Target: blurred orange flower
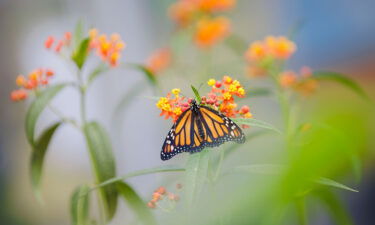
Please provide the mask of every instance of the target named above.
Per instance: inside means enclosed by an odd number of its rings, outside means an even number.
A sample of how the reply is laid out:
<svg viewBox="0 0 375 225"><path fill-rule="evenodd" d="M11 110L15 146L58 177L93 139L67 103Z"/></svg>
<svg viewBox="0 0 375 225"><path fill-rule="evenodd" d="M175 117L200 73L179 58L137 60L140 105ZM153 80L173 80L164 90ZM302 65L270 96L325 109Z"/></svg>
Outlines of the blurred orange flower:
<svg viewBox="0 0 375 225"><path fill-rule="evenodd" d="M291 41L285 37L281 36L277 37L271 36L267 36L264 40L251 43L248 49L245 53L245 58L248 63L246 70L246 73L251 77L257 77L266 75L270 65L272 65L274 60L285 60L290 58L296 50L296 45Z"/></svg>
<svg viewBox="0 0 375 225"><path fill-rule="evenodd" d="M116 33L114 33L109 37L108 38L106 34L100 34L99 36L99 33L97 29L92 29L89 31L90 41L90 49L96 49L97 53L101 58L103 61L107 62L110 66L114 67L118 65L118 62L121 57L121 51L125 48L125 44L121 39L120 35Z"/></svg>
<svg viewBox="0 0 375 225"><path fill-rule="evenodd" d="M250 45L248 50L246 51L245 56L248 61L257 61L265 58L267 55L268 54L266 46L263 42L257 41L256 41L251 44Z"/></svg>
<svg viewBox="0 0 375 225"><path fill-rule="evenodd" d="M156 208L158 202L164 200L162 199L167 199L170 201L175 202L179 201L180 197L178 195L167 191L165 187L161 186L153 192L152 197L152 198L147 204L148 207L153 209Z"/></svg>
<svg viewBox="0 0 375 225"><path fill-rule="evenodd" d="M168 48L163 48L154 52L148 59L146 64L146 68L147 68L152 72L155 74L157 74L168 68L171 62L172 54L171 50Z"/></svg>
<svg viewBox="0 0 375 225"><path fill-rule="evenodd" d="M21 89L19 89L12 91L11 96L11 100L16 101L18 101L26 99L28 95L28 90L34 90L49 83L49 79L54 75L54 71L50 69L48 69L38 68L29 73L27 77L23 75L18 75L16 79L16 85Z"/></svg>
<svg viewBox="0 0 375 225"><path fill-rule="evenodd" d="M214 12L222 12L227 11L235 7L236 4L236 0L179 0L170 6L169 11L169 15L180 27L184 27L192 23L196 19L203 17L211 16Z"/></svg>
<svg viewBox="0 0 375 225"><path fill-rule="evenodd" d="M250 62L259 61L263 60L268 57L284 60L290 58L292 54L296 51L296 45L290 40L283 36L276 37L272 36L268 36L262 41L256 41L250 44L248 49L245 54L245 58Z"/></svg>
<svg viewBox="0 0 375 225"><path fill-rule="evenodd" d="M285 37L284 36L276 37L272 36L268 36L265 40L266 46L271 56L277 59L282 59L284 60L290 58L290 57L296 50L296 45L291 41Z"/></svg>
<svg viewBox="0 0 375 225"><path fill-rule="evenodd" d="M211 18L213 19L205 18L198 21L196 30L194 38L196 44L200 47L205 48L210 47L222 40L229 35L230 31L230 22L227 18L223 17L219 17L215 18Z"/></svg>
<svg viewBox="0 0 375 225"><path fill-rule="evenodd" d="M28 95L26 91L27 90L21 89L17 90L12 91L10 97L12 101L21 101L27 98Z"/></svg>
<svg viewBox="0 0 375 225"><path fill-rule="evenodd" d="M48 49L52 49L55 43L56 43L54 50L57 53L59 53L64 46L69 46L71 41L71 36L72 36L71 32L65 32L63 38L59 40L52 36L48 36L44 43L45 48Z"/></svg>
<svg viewBox="0 0 375 225"><path fill-rule="evenodd" d="M280 85L284 88L289 88L299 93L304 96L306 96L310 95L315 92L318 86L318 84L317 80L312 77L312 73L310 68L308 67L302 67L300 71L299 76L294 72L292 71L288 71L284 72L279 75L279 79Z"/></svg>
<svg viewBox="0 0 375 225"><path fill-rule="evenodd" d="M280 85L284 88L285 88L291 87L296 84L297 80L297 75L292 71L288 71L284 72L279 75L279 79Z"/></svg>
<svg viewBox="0 0 375 225"><path fill-rule="evenodd" d="M213 12L226 11L231 9L235 7L236 3L236 0L192 0L196 2L196 3L202 11Z"/></svg>
<svg viewBox="0 0 375 225"><path fill-rule="evenodd" d="M169 10L169 14L170 18L180 26L183 27L188 25L192 22L194 18L194 14L196 13L198 8L195 2L191 0L179 0L170 6Z"/></svg>

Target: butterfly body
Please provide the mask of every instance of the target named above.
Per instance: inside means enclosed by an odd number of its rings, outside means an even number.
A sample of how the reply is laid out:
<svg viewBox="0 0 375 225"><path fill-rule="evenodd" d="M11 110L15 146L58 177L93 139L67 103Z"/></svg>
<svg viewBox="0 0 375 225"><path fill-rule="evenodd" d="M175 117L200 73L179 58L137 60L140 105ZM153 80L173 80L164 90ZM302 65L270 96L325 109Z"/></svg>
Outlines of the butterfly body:
<svg viewBox="0 0 375 225"><path fill-rule="evenodd" d="M161 160L167 160L180 153L185 152L193 153L202 151L206 147L216 147L228 141L233 141L238 143L242 143L245 141L245 137L241 129L231 120L217 111L206 106L198 105L195 100L193 100L189 109L183 112L169 131L162 147L161 156Z"/></svg>

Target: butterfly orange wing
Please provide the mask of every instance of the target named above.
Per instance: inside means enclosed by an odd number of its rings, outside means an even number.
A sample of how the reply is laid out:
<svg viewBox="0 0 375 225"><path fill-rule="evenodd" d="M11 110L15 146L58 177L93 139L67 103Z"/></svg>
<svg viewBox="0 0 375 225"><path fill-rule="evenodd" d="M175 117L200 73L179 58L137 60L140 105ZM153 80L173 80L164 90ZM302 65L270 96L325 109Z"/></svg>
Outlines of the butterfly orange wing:
<svg viewBox="0 0 375 225"><path fill-rule="evenodd" d="M213 147L218 146L225 142L229 141L233 141L239 143L245 143L245 136L239 126L230 119L224 115L217 111L206 106L201 106L199 110L203 126L205 141L205 145L209 147Z"/></svg>

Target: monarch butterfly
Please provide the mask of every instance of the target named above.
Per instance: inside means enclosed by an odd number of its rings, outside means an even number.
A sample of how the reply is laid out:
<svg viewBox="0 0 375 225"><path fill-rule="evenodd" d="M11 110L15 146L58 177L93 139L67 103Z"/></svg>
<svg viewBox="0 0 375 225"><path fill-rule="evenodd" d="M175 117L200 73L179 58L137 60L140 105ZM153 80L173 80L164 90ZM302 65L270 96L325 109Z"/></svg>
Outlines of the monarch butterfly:
<svg viewBox="0 0 375 225"><path fill-rule="evenodd" d="M216 147L228 141L233 141L239 143L245 143L245 137L242 131L237 124L219 112L206 106L199 104L199 106L195 100L192 100L190 108L183 112L169 131L162 147L161 156L161 160L167 160L179 153L186 152L194 153L202 151L205 147Z"/></svg>

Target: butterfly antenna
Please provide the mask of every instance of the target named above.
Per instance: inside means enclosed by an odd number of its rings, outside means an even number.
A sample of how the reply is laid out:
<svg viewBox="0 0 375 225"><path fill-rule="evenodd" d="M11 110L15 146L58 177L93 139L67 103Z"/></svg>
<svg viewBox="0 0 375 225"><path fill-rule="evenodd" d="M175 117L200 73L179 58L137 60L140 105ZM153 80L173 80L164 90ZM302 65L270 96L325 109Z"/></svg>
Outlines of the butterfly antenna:
<svg viewBox="0 0 375 225"><path fill-rule="evenodd" d="M201 83L198 88L198 90L199 92L204 83Z"/></svg>

